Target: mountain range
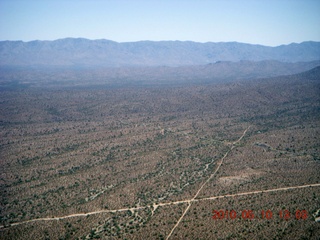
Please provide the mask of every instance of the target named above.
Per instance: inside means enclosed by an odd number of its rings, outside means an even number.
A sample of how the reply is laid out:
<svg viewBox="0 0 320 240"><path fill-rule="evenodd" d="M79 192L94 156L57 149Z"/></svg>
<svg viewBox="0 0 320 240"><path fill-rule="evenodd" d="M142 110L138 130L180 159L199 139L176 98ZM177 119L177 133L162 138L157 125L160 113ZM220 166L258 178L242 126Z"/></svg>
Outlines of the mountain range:
<svg viewBox="0 0 320 240"><path fill-rule="evenodd" d="M66 38L52 41L32 41L28 42L18 41L0 41L0 67L66 67L70 68L95 67L110 67L155 66L179 66L202 65L224 61L257 61L272 60L284 62L301 62L316 61L320 60L320 42L310 42L295 43L273 47L234 42L225 42L215 43L211 42L203 43L188 41L145 41L120 43L108 40L90 40L82 38Z"/></svg>

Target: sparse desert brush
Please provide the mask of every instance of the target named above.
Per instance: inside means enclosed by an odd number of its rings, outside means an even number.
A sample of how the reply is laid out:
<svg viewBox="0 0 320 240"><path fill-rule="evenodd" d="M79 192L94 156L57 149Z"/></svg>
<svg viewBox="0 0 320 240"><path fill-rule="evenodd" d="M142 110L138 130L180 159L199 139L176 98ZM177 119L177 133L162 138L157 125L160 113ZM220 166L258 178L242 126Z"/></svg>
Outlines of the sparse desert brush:
<svg viewBox="0 0 320 240"><path fill-rule="evenodd" d="M201 186L207 181L177 227L171 235L172 239L193 239L262 238L292 239L297 236L313 239L319 235L319 227L312 216L319 208L319 187L284 190L276 192L262 192L240 196L235 194L320 183L319 140L319 96L314 81L299 81L295 78L295 85L287 79L276 78L263 82L249 81L244 84L211 85L168 88L164 87L102 89L69 89L51 90L27 89L23 91L5 91L0 94L0 114L1 202L0 219L1 223L0 238L9 239L88 239L92 238L163 239L169 234ZM239 214L244 210L253 210L258 216L262 210L271 210L275 217L271 219L228 219L212 220L213 209L234 210ZM279 211L288 209L293 215L297 209L306 210L309 215L307 220L283 220L278 218ZM216 199L199 200L215 196L221 196ZM251 126L241 140L237 142L249 126ZM220 166L213 178L209 177ZM112 210L125 209L118 212Z"/></svg>

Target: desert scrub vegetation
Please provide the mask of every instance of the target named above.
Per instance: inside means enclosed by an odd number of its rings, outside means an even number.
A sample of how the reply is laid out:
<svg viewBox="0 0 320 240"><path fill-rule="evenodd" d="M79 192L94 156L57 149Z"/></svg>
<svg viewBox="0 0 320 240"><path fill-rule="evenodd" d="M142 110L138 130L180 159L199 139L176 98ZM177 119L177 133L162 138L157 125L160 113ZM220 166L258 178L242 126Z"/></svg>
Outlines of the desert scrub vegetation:
<svg viewBox="0 0 320 240"><path fill-rule="evenodd" d="M186 208L186 203L152 207L156 204L192 199L195 194L216 169L222 158L224 160L217 173L202 189L196 199L246 192L320 183L319 138L319 104L318 83L314 81L294 79L294 84L286 79L274 79L263 81L249 81L237 84L223 84L202 86L148 87L101 89L60 89L54 90L32 88L14 91L2 91L0 97L0 155L1 161L0 184L0 219L1 223L0 238L11 239L91 239L95 238L142 239L165 239ZM314 239L319 233L319 228L312 216L319 208L319 187L241 196L194 202L172 235L172 239L212 239L273 237L286 240L296 236ZM239 219L232 221L212 221L212 209L234 209L241 211L248 208L258 211L271 209L274 213L284 208L293 212L297 209L306 209L311 217L304 221L287 220L282 222L278 219L246 221ZM123 208L136 210L117 212L105 212L56 220L36 221L18 225L12 224L35 219L60 217L72 214L93 212L101 210L114 210ZM241 141L234 144L250 124L250 129Z"/></svg>

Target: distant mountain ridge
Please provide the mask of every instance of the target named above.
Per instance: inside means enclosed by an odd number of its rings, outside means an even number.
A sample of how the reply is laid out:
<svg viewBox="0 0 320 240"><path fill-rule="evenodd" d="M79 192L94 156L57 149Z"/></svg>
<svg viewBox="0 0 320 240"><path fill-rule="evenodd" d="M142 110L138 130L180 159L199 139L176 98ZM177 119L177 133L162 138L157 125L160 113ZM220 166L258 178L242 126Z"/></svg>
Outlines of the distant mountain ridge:
<svg viewBox="0 0 320 240"><path fill-rule="evenodd" d="M261 61L257 62L247 61L231 62L227 61L223 61L212 64L174 67L161 66L155 67L130 67L108 68L82 68L78 69L62 68L41 68L37 69L29 68L8 68L2 67L0 73L0 91L4 89L13 89L29 87L67 87L94 86L117 87L148 86L184 85L193 84L212 84L234 82L245 80L261 79L296 74L307 71L316 67L320 66L320 61L292 63L286 63L271 60L273 61ZM316 79L319 74L315 74Z"/></svg>
<svg viewBox="0 0 320 240"><path fill-rule="evenodd" d="M52 41L32 41L28 42L16 41L0 41L0 67L17 66L28 66L43 67L47 66L58 67L101 67L146 66L179 66L200 65L222 61L230 61L235 62L243 60L246 61L257 61L272 60L284 62L301 62L316 61L320 60L320 42L310 42L295 43L273 47L234 42L228 42L212 43L214 42L201 43L189 41L145 41L120 43L108 40L90 40L82 38L66 38Z"/></svg>

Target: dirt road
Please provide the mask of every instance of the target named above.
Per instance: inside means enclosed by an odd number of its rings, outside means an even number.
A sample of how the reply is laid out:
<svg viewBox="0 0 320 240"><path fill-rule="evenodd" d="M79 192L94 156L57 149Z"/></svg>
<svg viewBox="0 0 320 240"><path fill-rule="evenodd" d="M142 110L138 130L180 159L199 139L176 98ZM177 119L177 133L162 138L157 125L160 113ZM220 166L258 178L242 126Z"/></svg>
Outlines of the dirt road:
<svg viewBox="0 0 320 240"><path fill-rule="evenodd" d="M203 198L197 198L201 191L209 181L213 178L220 168L224 160L232 150L235 146L235 144L239 143L245 135L249 129L250 125L243 133L241 137L237 141L233 142L231 147L224 155L220 160L216 169L205 182L201 185L196 193L192 199L187 199L178 201L170 202L159 203L153 205L154 209L162 206L175 205L187 203L188 205L182 215L179 219L175 225L171 230L166 239L169 239L174 231L180 223L191 206L193 202L213 200L221 198L234 197L248 195L273 192L282 191L286 191L304 188L313 187L320 187L320 183L311 184L296 186L278 188L261 190L232 194L223 195L219 196L214 196ZM40 218L24 221L13 223L7 226L1 225L0 229L6 227L15 226L28 223L40 221L57 221L69 218L80 217L85 217L91 215L99 214L104 213L113 213L126 211L130 211L132 212L136 210L145 209L151 206L139 206L141 207L125 208L111 210L107 210L107 209L90 212L84 213L77 213L64 216L47 218Z"/></svg>

